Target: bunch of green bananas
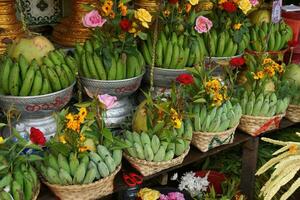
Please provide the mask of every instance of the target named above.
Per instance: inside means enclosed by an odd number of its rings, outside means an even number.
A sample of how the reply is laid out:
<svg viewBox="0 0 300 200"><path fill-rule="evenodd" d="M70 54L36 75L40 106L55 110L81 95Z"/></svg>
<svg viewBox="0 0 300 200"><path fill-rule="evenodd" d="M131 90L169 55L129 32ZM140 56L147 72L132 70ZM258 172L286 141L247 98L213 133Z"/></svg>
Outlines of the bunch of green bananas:
<svg viewBox="0 0 300 200"><path fill-rule="evenodd" d="M19 166L14 166L14 169L12 173L8 173L0 178L0 199L3 200L12 200L11 196L15 200L32 200L33 197L37 191L40 183L36 172L31 165L22 164ZM9 188L9 192L4 191L5 190L3 189L7 187Z"/></svg>
<svg viewBox="0 0 300 200"><path fill-rule="evenodd" d="M93 79L100 80L119 80L126 79L134 77L141 75L144 71L145 62L143 56L137 49L136 52L131 54L111 55L109 59L110 59L111 63L104 62L103 55L98 54L101 47L101 43L98 39L94 38L85 42L84 46L76 45L75 53L75 57L79 66L80 66L79 70L80 76Z"/></svg>
<svg viewBox="0 0 300 200"><path fill-rule="evenodd" d="M207 132L222 132L234 127L238 124L240 119L242 115L242 109L240 105L238 104L232 105L231 101L228 101L219 107L213 107L212 109L208 109L205 105L196 104L193 108L194 120L194 130L196 131Z"/></svg>
<svg viewBox="0 0 300 200"><path fill-rule="evenodd" d="M275 93L273 92L259 92L261 93L257 94L256 95L254 91L250 92L244 91L240 96L240 102L242 109L243 114L245 115L256 116L271 117L279 114L283 114L286 110L288 106L290 101L290 97L286 97L282 99L278 99Z"/></svg>
<svg viewBox="0 0 300 200"><path fill-rule="evenodd" d="M48 94L57 91L61 90L71 85L75 80L75 75L77 72L75 60L71 56L66 56L64 52L60 50L55 50L50 52L47 56L43 57L43 64L39 65L37 61L33 59L30 64L21 53L19 58L14 61L8 57L4 58L1 64L0 73L0 93L5 95L20 96L32 96Z"/></svg>
<svg viewBox="0 0 300 200"><path fill-rule="evenodd" d="M159 37L157 41L156 48L155 64L157 67L173 69L182 69L186 67L191 67L195 64L200 64L206 54L204 51L205 50L205 46L203 41L188 37L183 34L178 35L174 32L171 33L169 37L167 37L164 31L161 31ZM147 65L152 65L153 47L153 42L150 35L148 35L147 40L142 42L141 49Z"/></svg>
<svg viewBox="0 0 300 200"><path fill-rule="evenodd" d="M125 140L126 144L131 147L126 149L127 153L131 156L139 159L144 160L155 162L159 162L172 160L176 156L180 156L189 148L192 137L193 130L192 129L192 124L190 120L186 120L181 126L181 128L177 129L173 129L172 138L169 138L171 142L163 141L156 135L151 136L144 132L140 134L135 132L125 132Z"/></svg>
<svg viewBox="0 0 300 200"><path fill-rule="evenodd" d="M220 33L216 33L218 32L214 29L211 29L209 33L202 34L198 36L200 38L197 40L200 40L204 42L205 44L204 48L205 48L206 55L210 55L212 57L230 57L238 54L242 54L248 45L250 40L250 36L248 32L243 35L240 43L236 43L233 39L229 31L226 30Z"/></svg>
<svg viewBox="0 0 300 200"><path fill-rule="evenodd" d="M66 157L61 154L56 155L50 154L45 157L43 164L40 165L40 171L43 176L48 182L52 184L65 185L76 185L93 183L93 182L106 177L113 173L116 169L121 163L122 157L122 150L115 150L111 153L105 146L97 145L97 152L91 151L87 154L80 154L70 153L69 158Z"/></svg>
<svg viewBox="0 0 300 200"><path fill-rule="evenodd" d="M282 49L287 46L288 41L290 41L293 37L293 32L290 26L285 23L282 20L282 22L274 24L272 23L268 23L264 22L259 25L255 25L250 28L250 38L251 36L250 42L251 40L249 47L248 45L248 49L255 51L278 51Z"/></svg>

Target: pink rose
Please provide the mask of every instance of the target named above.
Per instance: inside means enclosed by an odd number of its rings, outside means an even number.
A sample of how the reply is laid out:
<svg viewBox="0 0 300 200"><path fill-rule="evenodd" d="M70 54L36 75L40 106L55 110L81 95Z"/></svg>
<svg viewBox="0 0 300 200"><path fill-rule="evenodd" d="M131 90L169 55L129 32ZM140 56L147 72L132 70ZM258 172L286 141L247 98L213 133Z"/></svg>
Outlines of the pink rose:
<svg viewBox="0 0 300 200"><path fill-rule="evenodd" d="M108 110L112 108L116 105L117 99L117 97L108 95L109 94L105 94L103 95L98 95L98 98L101 103L105 105L106 109Z"/></svg>
<svg viewBox="0 0 300 200"><path fill-rule="evenodd" d="M200 33L205 33L209 31L212 27L213 26L212 21L211 21L207 18L203 16L199 16L196 20L196 23L195 30Z"/></svg>
<svg viewBox="0 0 300 200"><path fill-rule="evenodd" d="M259 2L258 0L250 0L250 2L252 6L255 6L260 3Z"/></svg>
<svg viewBox="0 0 300 200"><path fill-rule="evenodd" d="M97 10L92 10L92 11L88 13L83 17L82 22L83 20L83 25L86 27L102 27L106 21L106 19L102 18L100 14L99 14Z"/></svg>

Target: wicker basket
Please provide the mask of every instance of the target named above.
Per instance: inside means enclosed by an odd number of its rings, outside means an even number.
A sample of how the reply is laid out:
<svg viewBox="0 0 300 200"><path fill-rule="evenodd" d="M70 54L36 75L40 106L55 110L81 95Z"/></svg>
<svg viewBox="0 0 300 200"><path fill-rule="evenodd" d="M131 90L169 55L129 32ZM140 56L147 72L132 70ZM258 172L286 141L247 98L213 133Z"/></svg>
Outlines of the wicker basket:
<svg viewBox="0 0 300 200"><path fill-rule="evenodd" d="M188 148L183 154L178 157L173 159L169 161L157 162L152 162L144 160L141 160L137 158L132 157L129 155L125 153L124 152L124 157L131 163L133 167L139 171L143 176L148 176L156 173L168 168L178 165L180 165L183 161L185 157L188 153L190 148Z"/></svg>
<svg viewBox="0 0 300 200"><path fill-rule="evenodd" d="M276 129L278 129L280 124L281 119L285 116L285 114L281 114L271 117L252 116L246 115L242 115L238 128L247 133L253 136L257 136L264 132Z"/></svg>
<svg viewBox="0 0 300 200"><path fill-rule="evenodd" d="M237 124L236 126L228 130L221 132L213 132L215 133L209 132L195 132L193 133L192 144L200 150L200 151L205 152L206 152L211 149L219 146L232 143L234 138L234 134L237 127Z"/></svg>
<svg viewBox="0 0 300 200"><path fill-rule="evenodd" d="M289 120L296 123L300 122L300 106L298 105L294 105L290 104L287 109L285 117Z"/></svg>
<svg viewBox="0 0 300 200"><path fill-rule="evenodd" d="M89 200L98 199L102 197L112 193L114 188L114 179L116 175L120 170L121 168L121 164L111 175L105 178L99 180L93 183L81 185L72 185L66 186L58 185L54 185L44 181L44 185L45 183L54 193L54 194L62 200Z"/></svg>
<svg viewBox="0 0 300 200"><path fill-rule="evenodd" d="M33 200L37 200L40 190L40 185L42 184L38 183L38 185L37 190L36 190L34 195L32 199Z"/></svg>

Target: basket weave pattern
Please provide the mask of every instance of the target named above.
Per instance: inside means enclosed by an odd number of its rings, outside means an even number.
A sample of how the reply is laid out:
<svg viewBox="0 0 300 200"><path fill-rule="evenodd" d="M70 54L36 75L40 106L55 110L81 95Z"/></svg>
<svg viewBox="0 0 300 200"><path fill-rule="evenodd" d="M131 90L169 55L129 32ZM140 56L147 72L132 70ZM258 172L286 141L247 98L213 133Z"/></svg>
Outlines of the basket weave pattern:
<svg viewBox="0 0 300 200"><path fill-rule="evenodd" d="M234 138L234 134L237 127L237 124L236 126L232 128L222 132L213 132L215 133L209 132L195 132L193 133L192 144L200 150L200 151L205 152L206 152L211 149L219 146L232 143Z"/></svg>
<svg viewBox="0 0 300 200"><path fill-rule="evenodd" d="M32 199L33 200L37 200L40 190L40 185L42 184L38 183L38 185L37 190L36 190L34 195Z"/></svg>
<svg viewBox="0 0 300 200"><path fill-rule="evenodd" d="M107 177L106 177L95 182L89 184L79 185L70 185L66 186L58 185L51 184L47 182L43 182L54 192L54 194L62 200L90 200L97 199L112 193L114 188L114 179L116 175L120 170L121 168L121 164L112 174Z"/></svg>
<svg viewBox="0 0 300 200"><path fill-rule="evenodd" d="M289 120L296 123L299 122L300 122L300 106L298 105L294 105L290 104L288 107L287 112L286 110L286 115L285 117Z"/></svg>
<svg viewBox="0 0 300 200"><path fill-rule="evenodd" d="M178 157L173 159L169 161L157 162L152 162L132 157L126 153L124 153L124 157L130 162L132 166L136 169L144 176L148 176L156 173L168 168L178 165L180 165L183 161L185 157L188 153L190 149L189 147L183 154Z"/></svg>
<svg viewBox="0 0 300 200"><path fill-rule="evenodd" d="M238 128L247 133L253 136L257 136L264 132L276 129L278 129L280 124L281 119L285 116L285 114L281 114L271 117L252 116L246 115L242 115Z"/></svg>

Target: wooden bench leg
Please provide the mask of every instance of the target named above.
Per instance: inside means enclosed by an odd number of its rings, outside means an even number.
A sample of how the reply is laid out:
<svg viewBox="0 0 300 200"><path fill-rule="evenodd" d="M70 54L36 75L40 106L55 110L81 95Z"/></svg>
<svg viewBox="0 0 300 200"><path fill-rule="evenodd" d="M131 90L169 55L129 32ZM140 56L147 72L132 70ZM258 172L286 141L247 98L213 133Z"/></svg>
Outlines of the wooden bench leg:
<svg viewBox="0 0 300 200"><path fill-rule="evenodd" d="M242 193L247 196L247 200L254 200L255 198L254 194L255 188L255 177L258 154L259 138L260 137L256 137L249 140L245 143L244 142L243 149L242 164L241 181L240 188Z"/></svg>

